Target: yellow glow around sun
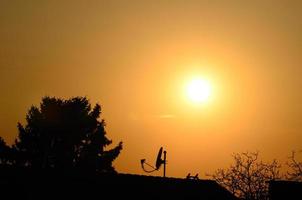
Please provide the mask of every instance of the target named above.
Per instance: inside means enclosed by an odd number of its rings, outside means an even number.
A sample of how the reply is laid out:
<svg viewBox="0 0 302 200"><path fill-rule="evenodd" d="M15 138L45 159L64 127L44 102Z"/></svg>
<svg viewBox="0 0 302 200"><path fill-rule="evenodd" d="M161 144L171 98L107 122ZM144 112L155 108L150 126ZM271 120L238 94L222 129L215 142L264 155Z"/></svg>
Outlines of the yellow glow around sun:
<svg viewBox="0 0 302 200"><path fill-rule="evenodd" d="M190 101L196 103L202 103L208 101L209 98L211 94L211 87L208 81L201 79L194 79L190 81L186 89L187 95Z"/></svg>

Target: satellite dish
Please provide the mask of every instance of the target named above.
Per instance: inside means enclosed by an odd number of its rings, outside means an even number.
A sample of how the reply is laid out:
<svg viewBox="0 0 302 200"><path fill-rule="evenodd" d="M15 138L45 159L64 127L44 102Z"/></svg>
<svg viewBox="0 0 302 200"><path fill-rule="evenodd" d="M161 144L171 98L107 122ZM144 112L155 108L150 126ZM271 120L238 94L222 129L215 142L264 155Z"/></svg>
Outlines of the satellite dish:
<svg viewBox="0 0 302 200"><path fill-rule="evenodd" d="M154 167L146 162L146 159L141 159L141 165L143 170L148 173L154 172L155 171L160 169L158 168L160 168L162 164L164 164L164 168L163 177L165 177L166 169L166 151L163 152L163 148L162 146L159 150L156 160L155 165L155 167ZM148 168L151 168L151 170L147 170L144 166L146 165L150 167ZM162 153L164 153L164 157L162 160L161 156L162 158Z"/></svg>
<svg viewBox="0 0 302 200"><path fill-rule="evenodd" d="M163 148L164 147L161 147L158 153L155 165L156 169L158 170L163 163L163 160L161 159Z"/></svg>

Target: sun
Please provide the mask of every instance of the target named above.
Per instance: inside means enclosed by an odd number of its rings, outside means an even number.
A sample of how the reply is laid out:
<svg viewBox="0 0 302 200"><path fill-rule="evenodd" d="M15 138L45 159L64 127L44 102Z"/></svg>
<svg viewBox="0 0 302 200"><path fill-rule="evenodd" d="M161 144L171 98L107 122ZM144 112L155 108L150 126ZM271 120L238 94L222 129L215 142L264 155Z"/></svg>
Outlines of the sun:
<svg viewBox="0 0 302 200"><path fill-rule="evenodd" d="M206 80L197 78L192 80L188 83L186 90L187 96L190 101L194 103L202 103L207 102L211 94L211 88L210 83Z"/></svg>

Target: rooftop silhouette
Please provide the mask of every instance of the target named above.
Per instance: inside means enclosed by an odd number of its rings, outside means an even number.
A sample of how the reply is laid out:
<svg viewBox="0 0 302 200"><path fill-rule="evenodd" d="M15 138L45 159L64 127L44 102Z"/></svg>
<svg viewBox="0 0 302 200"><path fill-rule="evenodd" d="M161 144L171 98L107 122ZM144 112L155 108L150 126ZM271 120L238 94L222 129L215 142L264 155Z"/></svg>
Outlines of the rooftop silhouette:
<svg viewBox="0 0 302 200"><path fill-rule="evenodd" d="M11 199L26 199L30 200L43 199L93 199L97 198L101 199L105 198L116 199L184 199L191 199L214 200L218 199L225 200L233 200L237 199L228 191L219 185L215 181L209 180L197 180L174 178L170 178L125 174L88 174L84 172L74 172L70 171L66 172L50 170L51 171L41 171L26 169L11 169L0 169L0 198L4 196Z"/></svg>

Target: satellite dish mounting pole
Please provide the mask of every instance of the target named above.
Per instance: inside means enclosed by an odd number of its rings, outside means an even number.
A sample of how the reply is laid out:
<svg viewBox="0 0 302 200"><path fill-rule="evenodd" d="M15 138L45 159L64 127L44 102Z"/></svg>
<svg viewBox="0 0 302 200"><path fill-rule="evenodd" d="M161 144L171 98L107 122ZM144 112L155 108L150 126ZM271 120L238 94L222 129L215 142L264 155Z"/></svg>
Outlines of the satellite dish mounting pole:
<svg viewBox="0 0 302 200"><path fill-rule="evenodd" d="M164 158L163 162L164 166L163 177L166 177L166 153L168 152L164 151Z"/></svg>
<svg viewBox="0 0 302 200"><path fill-rule="evenodd" d="M156 160L154 168L152 165L151 165L147 163L145 159L141 159L141 166L144 171L148 173L151 173L157 170L159 170L162 164L164 165L164 168L163 177L166 177L166 163L167 165L166 156L167 152L165 151L163 152L163 148L162 146L159 150ZM149 170L145 169L144 165L148 165L151 168L153 169ZM162 151L164 154L164 158L162 160Z"/></svg>

